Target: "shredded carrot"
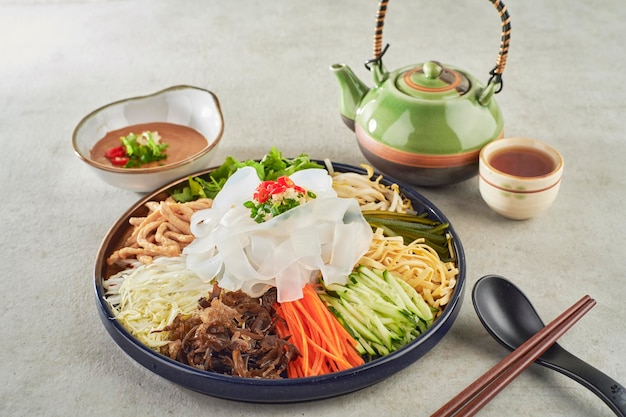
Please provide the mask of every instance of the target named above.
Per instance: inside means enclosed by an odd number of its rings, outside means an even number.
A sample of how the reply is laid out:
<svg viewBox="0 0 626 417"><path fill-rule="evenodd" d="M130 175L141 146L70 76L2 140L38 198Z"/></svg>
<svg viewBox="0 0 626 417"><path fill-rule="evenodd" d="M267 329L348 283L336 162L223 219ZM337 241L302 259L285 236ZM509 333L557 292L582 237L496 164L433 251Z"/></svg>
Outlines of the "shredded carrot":
<svg viewBox="0 0 626 417"><path fill-rule="evenodd" d="M280 337L290 337L289 341L299 349L301 355L290 363L287 370L288 378L294 378L321 375L348 369L363 364L364 360L356 350L357 342L326 307L317 294L313 285L307 284L303 289L304 297L298 300L276 304L276 311L283 321L277 323L277 330Z"/></svg>

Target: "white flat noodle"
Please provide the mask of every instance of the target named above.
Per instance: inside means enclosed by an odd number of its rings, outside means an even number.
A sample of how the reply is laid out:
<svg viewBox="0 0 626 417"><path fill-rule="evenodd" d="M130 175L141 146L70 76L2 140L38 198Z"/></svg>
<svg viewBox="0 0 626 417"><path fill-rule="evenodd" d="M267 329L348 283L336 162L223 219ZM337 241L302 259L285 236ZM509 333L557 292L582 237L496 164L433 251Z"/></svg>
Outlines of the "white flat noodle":
<svg viewBox="0 0 626 417"><path fill-rule="evenodd" d="M199 256L195 254L187 254L187 266L193 265L194 267L193 271L204 281L208 282L215 278L220 272L223 266L223 260L221 255L216 251L212 254L208 253L206 256Z"/></svg>
<svg viewBox="0 0 626 417"><path fill-rule="evenodd" d="M225 182L224 189L228 187L228 192L224 193L220 192L215 198L212 204L212 209L202 210L195 212L192 216L190 222L191 232L196 236L205 236L209 234L221 220L227 210L232 207L240 205L244 201L251 199L259 183L259 179L255 169L251 167L242 167Z"/></svg>
<svg viewBox="0 0 626 417"><path fill-rule="evenodd" d="M201 210L193 213L190 222L190 229L193 235L197 236L206 235L210 233L220 220L222 216L221 215L222 213L216 210Z"/></svg>
<svg viewBox="0 0 626 417"><path fill-rule="evenodd" d="M318 198L333 197L337 196L336 192L332 187L332 178L326 170L313 168L295 172L290 177L294 182L296 184L307 190L311 190L317 194Z"/></svg>
<svg viewBox="0 0 626 417"><path fill-rule="evenodd" d="M235 172L226 182L222 190L227 189L228 193L220 192L213 201L213 206L220 210L225 210L231 207L251 199L260 182L256 170L252 167L242 167Z"/></svg>
<svg viewBox="0 0 626 417"><path fill-rule="evenodd" d="M260 181L254 168L241 168L231 177L216 198L212 207L198 212L192 217L192 230L196 239L183 251L187 256L188 267L204 279L216 278L222 288L229 290L242 290L254 297L262 295L271 286L276 286L280 303L301 298L304 285L315 280L320 271L325 283L345 283L355 264L368 249L372 238L371 228L362 215L356 199L339 199L332 187L332 179L324 169L313 169L300 171L291 176L294 183L316 194L317 198L265 222L257 223L251 218L249 210L243 206L243 202L250 200Z"/></svg>
<svg viewBox="0 0 626 417"><path fill-rule="evenodd" d="M288 265L286 269L279 272L275 280L278 293L279 302L296 300L303 297L303 288L310 280L314 278L313 271L309 271L303 268L297 263L293 263Z"/></svg>

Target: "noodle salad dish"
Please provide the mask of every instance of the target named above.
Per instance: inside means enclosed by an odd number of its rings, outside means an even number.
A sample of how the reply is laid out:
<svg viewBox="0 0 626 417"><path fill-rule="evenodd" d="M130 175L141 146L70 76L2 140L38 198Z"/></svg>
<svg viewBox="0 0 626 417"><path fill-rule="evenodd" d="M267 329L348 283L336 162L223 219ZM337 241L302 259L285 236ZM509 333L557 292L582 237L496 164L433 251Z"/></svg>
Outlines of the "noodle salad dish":
<svg viewBox="0 0 626 417"><path fill-rule="evenodd" d="M427 200L410 188L375 173L369 166L355 167L310 159L306 153L290 159L273 147L261 160L240 161L230 156L221 166L181 179L142 199L113 226L102 245L96 264L96 293L103 323L116 342L134 359L157 374L199 392L230 399L255 402L295 402L340 395L377 383L421 357L444 336L459 312L465 280L464 256L460 242L448 220Z"/></svg>

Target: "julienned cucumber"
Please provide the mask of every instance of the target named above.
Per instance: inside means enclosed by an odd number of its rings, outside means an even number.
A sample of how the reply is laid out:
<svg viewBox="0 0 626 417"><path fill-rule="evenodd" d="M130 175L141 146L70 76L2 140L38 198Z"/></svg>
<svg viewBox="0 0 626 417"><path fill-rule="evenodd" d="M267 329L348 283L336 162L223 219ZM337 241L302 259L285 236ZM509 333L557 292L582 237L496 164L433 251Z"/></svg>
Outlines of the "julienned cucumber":
<svg viewBox="0 0 626 417"><path fill-rule="evenodd" d="M360 354L374 357L385 355L402 347L425 331L433 322L432 310L417 291L403 280L387 270L382 271L359 265L348 279L346 285L334 284L328 285L320 296L327 306L358 342L357 348Z"/></svg>

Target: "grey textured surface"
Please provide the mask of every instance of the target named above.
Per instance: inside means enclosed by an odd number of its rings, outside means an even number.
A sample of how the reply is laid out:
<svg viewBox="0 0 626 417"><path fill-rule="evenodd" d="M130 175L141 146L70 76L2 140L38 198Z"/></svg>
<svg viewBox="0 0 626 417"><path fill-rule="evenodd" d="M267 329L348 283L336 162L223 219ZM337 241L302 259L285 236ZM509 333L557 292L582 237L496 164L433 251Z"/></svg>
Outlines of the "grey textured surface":
<svg viewBox="0 0 626 417"><path fill-rule="evenodd" d="M490 211L481 200L476 178L447 188L419 190L445 212L456 227L466 250L469 284L461 314L445 340L421 360L386 381L356 393L329 400L281 406L242 404L196 394L169 382L136 364L115 345L98 320L93 291L93 266L98 246L109 228L140 196L110 187L96 178L72 153L70 140L73 128L85 114L102 105L122 98L147 94L175 84L189 84L213 90L220 98L225 118L225 136L215 159L260 157L274 144L288 156L307 151L311 156L354 164L365 163L351 134L338 119L338 88L328 65L345 61L370 84L363 60L370 58L376 1L176 1L14 1L0 0L0 177L2 225L0 257L0 336L2 343L0 414L6 416L183 416L331 416L428 416L506 354L484 331L471 306L470 291L475 280L488 273L504 274L524 289L547 322L586 293L597 299L598 305L561 339L564 347L626 384L626 324L624 320L626 232L625 212L626 154L625 9L621 1L508 1L513 30L503 92L496 97L504 112L507 136L534 136L560 149L567 164L559 198L547 212L527 222L509 221ZM434 59L460 67L486 81L499 47L499 18L488 1L413 2L393 0L386 21L385 42L392 44L384 61L389 69ZM479 414L485 416L611 416L611 412L600 400L566 377L536 366L525 372Z"/></svg>

